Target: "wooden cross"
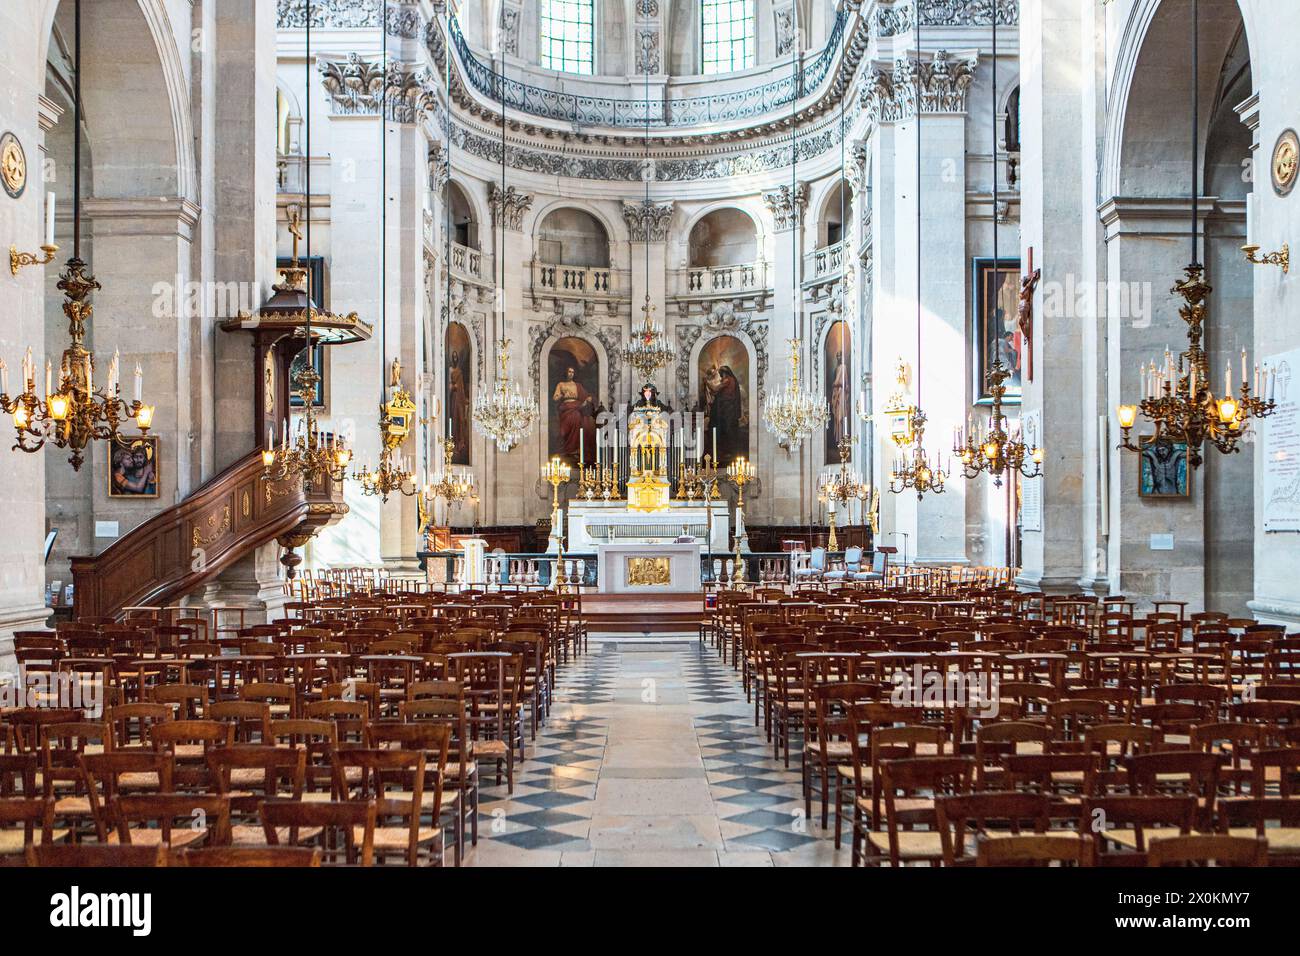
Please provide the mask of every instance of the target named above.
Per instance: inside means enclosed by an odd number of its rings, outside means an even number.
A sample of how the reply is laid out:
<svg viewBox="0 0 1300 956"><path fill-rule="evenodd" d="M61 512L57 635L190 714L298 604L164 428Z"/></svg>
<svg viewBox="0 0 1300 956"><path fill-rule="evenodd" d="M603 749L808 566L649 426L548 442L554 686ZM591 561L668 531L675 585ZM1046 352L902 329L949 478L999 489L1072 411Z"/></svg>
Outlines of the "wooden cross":
<svg viewBox="0 0 1300 956"><path fill-rule="evenodd" d="M1029 247L1027 271L1021 281L1017 323L1026 344L1027 380L1033 382L1033 297L1041 277L1041 269L1034 269L1033 247Z"/></svg>

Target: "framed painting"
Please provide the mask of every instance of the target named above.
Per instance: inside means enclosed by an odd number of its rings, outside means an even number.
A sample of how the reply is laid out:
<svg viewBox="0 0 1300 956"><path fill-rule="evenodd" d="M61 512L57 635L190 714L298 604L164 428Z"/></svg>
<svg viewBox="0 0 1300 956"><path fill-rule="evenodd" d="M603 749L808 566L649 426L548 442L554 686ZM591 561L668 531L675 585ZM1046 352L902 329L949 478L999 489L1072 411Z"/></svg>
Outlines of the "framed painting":
<svg viewBox="0 0 1300 956"><path fill-rule="evenodd" d="M472 422L472 405L471 344L468 330L462 323L452 321L448 324L445 334L445 385L446 433L453 442L452 464L469 466Z"/></svg>
<svg viewBox="0 0 1300 956"><path fill-rule="evenodd" d="M829 327L824 338L822 362L824 382L824 395L829 411L829 415L825 431L825 464L836 464L840 461L838 445L841 438L851 437L853 407L852 384L849 380L849 370L851 362L851 333L845 321L834 321Z"/></svg>
<svg viewBox="0 0 1300 956"><path fill-rule="evenodd" d="M154 499L159 497L160 468L159 441L158 436L142 436L133 438L126 438L108 443L109 466L108 471L108 494L110 498Z"/></svg>
<svg viewBox="0 0 1300 956"><path fill-rule="evenodd" d="M1139 497L1151 499L1187 499L1190 495L1191 473L1188 462L1188 448L1186 443L1164 439L1158 440L1146 436L1141 442L1141 452L1139 458Z"/></svg>
<svg viewBox="0 0 1300 956"><path fill-rule="evenodd" d="M697 365L699 388L699 410L704 414L703 453L710 453L715 443L721 468L731 463L738 456L749 457L749 411L750 381L749 354L743 342L731 335L718 335L707 342L700 350Z"/></svg>
<svg viewBox="0 0 1300 956"><path fill-rule="evenodd" d="M987 372L996 360L1011 372L1005 383L1004 404L1018 405L1021 401L1023 368L1026 355L1026 344L1017 322L1019 302L1020 260L1016 258L974 258L972 275L972 331L974 404L987 405L993 403L987 384Z"/></svg>
<svg viewBox="0 0 1300 956"><path fill-rule="evenodd" d="M548 455L562 457L573 466L582 461L594 465L596 452L596 417L600 409L599 389L600 375L599 357L590 343L578 337L562 337L550 349L548 361Z"/></svg>

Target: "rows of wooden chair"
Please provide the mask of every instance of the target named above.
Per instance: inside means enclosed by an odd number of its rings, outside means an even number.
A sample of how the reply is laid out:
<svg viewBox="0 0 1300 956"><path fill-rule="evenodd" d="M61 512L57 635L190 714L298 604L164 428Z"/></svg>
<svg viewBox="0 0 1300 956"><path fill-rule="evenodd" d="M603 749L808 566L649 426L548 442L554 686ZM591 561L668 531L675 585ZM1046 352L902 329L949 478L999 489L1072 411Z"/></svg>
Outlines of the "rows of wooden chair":
<svg viewBox="0 0 1300 956"><path fill-rule="evenodd" d="M1199 858L1231 863L1300 863L1300 638L1252 620L1158 608L1138 617L1127 599L1053 598L975 583L963 591L874 586L722 591L700 626L700 639L736 669L777 760L799 755L807 816L819 795L823 828L833 810L836 847L850 824L853 864L1056 862L1084 865L1139 865Z"/></svg>
<svg viewBox="0 0 1300 956"><path fill-rule="evenodd" d="M0 710L0 862L40 865L163 862L169 865L370 865L374 863L442 865L446 841L458 866L476 843L481 771L513 790L516 769L550 710L557 668L587 649L578 598L561 594L457 594L366 591L347 596L288 604L283 618L218 637L198 622L135 609L129 621L76 622L49 632L21 632L15 636L24 706Z"/></svg>

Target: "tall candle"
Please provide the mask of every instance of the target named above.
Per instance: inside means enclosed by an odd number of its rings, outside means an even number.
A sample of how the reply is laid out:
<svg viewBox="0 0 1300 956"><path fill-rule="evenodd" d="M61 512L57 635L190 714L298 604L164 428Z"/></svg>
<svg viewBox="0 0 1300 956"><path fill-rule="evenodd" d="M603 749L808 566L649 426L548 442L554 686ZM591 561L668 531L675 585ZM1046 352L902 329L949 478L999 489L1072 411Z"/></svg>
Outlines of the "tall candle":
<svg viewBox="0 0 1300 956"><path fill-rule="evenodd" d="M580 468L585 465L585 428L580 428L580 440L579 444L580 460Z"/></svg>
<svg viewBox="0 0 1300 956"><path fill-rule="evenodd" d="M45 392L47 399L51 393L52 367L50 360L47 357L45 373Z"/></svg>
<svg viewBox="0 0 1300 956"><path fill-rule="evenodd" d="M715 467L718 460L716 442L716 426L712 430L712 455Z"/></svg>
<svg viewBox="0 0 1300 956"><path fill-rule="evenodd" d="M54 191L47 192L46 203L46 235L45 244L48 248L54 246L56 197Z"/></svg>
<svg viewBox="0 0 1300 956"><path fill-rule="evenodd" d="M1229 362L1225 367L1225 373L1224 396L1228 397L1232 394L1231 381L1231 368Z"/></svg>
<svg viewBox="0 0 1300 956"><path fill-rule="evenodd" d="M1247 379L1248 370L1247 359L1247 353L1244 347L1241 352L1241 380L1244 386Z"/></svg>
<svg viewBox="0 0 1300 956"><path fill-rule="evenodd" d="M141 367L137 362L134 375L134 398L137 402L142 401L142 397L143 375Z"/></svg>
<svg viewBox="0 0 1300 956"><path fill-rule="evenodd" d="M0 393L8 395L8 369L6 364L3 359L0 359Z"/></svg>

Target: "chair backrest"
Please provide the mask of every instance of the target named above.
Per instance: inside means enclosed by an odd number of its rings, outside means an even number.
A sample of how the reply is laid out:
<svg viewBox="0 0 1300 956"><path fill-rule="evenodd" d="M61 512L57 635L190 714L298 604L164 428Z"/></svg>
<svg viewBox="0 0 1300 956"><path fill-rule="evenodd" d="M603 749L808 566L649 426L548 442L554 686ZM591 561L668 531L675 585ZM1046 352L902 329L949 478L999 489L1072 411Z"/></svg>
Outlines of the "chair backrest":
<svg viewBox="0 0 1300 956"><path fill-rule="evenodd" d="M260 811L267 845L274 846L284 843L294 846L317 843L324 854L323 862L369 867L373 864L375 831L377 816L375 800L308 802L292 800L267 800L262 803ZM356 838L359 829L361 837L359 844ZM305 829L310 836L302 835Z"/></svg>
<svg viewBox="0 0 1300 956"><path fill-rule="evenodd" d="M274 846L258 847L248 846L230 847L218 846L183 851L179 857L180 864L187 867L253 867L257 868L272 867L321 867L322 852L319 848Z"/></svg>
<svg viewBox="0 0 1300 956"><path fill-rule="evenodd" d="M1264 838L1194 834L1152 840L1147 850L1147 866L1152 867L1213 863L1219 866L1259 867L1268 866L1268 843Z"/></svg>
<svg viewBox="0 0 1300 956"><path fill-rule="evenodd" d="M988 823L992 821L1005 825L1010 834L1019 834L1022 826L1027 823L1036 833L1046 832L1051 822L1052 798L1045 794L987 791L938 797L935 801L937 824L940 832L945 866L955 866L958 860L966 858L967 830L980 834L988 832Z"/></svg>
<svg viewBox="0 0 1300 956"><path fill-rule="evenodd" d="M62 868L120 868L167 867L169 862L167 848L162 846L149 846L85 843L73 844L43 843L26 849L27 865L31 867Z"/></svg>
<svg viewBox="0 0 1300 956"><path fill-rule="evenodd" d="M177 830L204 830L208 845L227 845L230 840L230 800L227 796L192 793L181 794L164 793L147 795L118 796L114 802L113 812L117 820L118 839L125 845L132 845L133 824L156 823L161 833L161 843L169 846L172 842L172 833Z"/></svg>
<svg viewBox="0 0 1300 956"><path fill-rule="evenodd" d="M1001 866L1045 866L1055 862L1085 867L1092 866L1092 853L1090 845L1082 838L1052 835L1034 835L1030 836L1002 836L980 840L977 845L976 865L980 867Z"/></svg>

